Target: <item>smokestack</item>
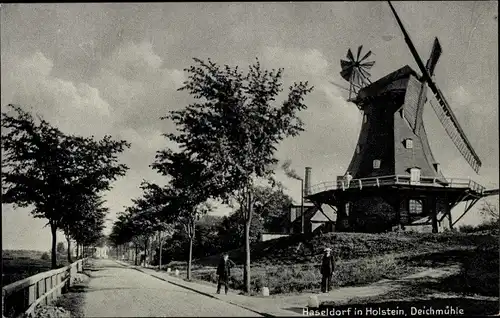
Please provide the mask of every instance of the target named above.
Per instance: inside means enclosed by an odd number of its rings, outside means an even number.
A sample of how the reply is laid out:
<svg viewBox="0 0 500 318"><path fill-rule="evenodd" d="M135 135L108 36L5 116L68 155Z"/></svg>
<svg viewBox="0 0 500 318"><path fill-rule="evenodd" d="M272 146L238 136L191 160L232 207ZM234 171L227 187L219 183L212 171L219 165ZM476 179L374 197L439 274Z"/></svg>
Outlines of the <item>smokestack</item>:
<svg viewBox="0 0 500 318"><path fill-rule="evenodd" d="M311 185L311 167L306 167L305 170L305 174L304 191L305 195L307 195L309 194L309 190Z"/></svg>

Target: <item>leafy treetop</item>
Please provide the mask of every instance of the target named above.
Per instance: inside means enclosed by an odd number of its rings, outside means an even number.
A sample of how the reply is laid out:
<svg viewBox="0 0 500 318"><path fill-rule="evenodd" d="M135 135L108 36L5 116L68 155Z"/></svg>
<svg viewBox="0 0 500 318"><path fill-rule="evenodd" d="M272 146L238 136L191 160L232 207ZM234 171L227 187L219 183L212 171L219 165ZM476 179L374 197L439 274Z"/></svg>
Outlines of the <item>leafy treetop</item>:
<svg viewBox="0 0 500 318"><path fill-rule="evenodd" d="M188 79L179 90L188 92L198 101L189 105L184 109L172 112L162 119L169 118L177 125L179 133L165 135L171 140L178 143L183 151L203 164L212 171L214 178L217 182L215 192L226 201L231 195L245 187L250 187L254 178L272 178L273 168L278 161L274 156L277 144L287 136L295 136L303 130L303 123L296 113L306 108L303 99L306 94L312 91L307 82L294 83L289 89L288 98L279 106L274 105L277 95L282 91L281 82L283 69L269 71L262 69L259 61L250 67L246 75L237 68L221 67L209 60L205 62L194 58L197 65L184 70L190 74Z"/></svg>

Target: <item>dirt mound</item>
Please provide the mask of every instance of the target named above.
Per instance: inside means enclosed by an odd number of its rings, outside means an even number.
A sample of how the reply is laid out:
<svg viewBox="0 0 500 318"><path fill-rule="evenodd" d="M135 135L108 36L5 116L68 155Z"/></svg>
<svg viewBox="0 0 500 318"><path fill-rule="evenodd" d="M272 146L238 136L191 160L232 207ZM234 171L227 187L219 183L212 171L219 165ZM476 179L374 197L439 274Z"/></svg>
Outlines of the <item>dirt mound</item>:
<svg viewBox="0 0 500 318"><path fill-rule="evenodd" d="M461 247L476 246L494 241L498 241L498 237L488 234L469 234L449 232L435 234L431 233L419 233L402 232L398 233L373 234L365 233L330 233L315 236L299 234L264 242L260 242L251 246L252 263L276 265L281 264L302 264L319 262L325 246L333 248L334 254L338 259L346 260L370 257L375 257L387 254L411 252L426 252ZM207 266L216 266L221 255L214 255L209 257L195 260L195 264ZM231 259L238 263L244 263L244 249L240 248L229 252Z"/></svg>

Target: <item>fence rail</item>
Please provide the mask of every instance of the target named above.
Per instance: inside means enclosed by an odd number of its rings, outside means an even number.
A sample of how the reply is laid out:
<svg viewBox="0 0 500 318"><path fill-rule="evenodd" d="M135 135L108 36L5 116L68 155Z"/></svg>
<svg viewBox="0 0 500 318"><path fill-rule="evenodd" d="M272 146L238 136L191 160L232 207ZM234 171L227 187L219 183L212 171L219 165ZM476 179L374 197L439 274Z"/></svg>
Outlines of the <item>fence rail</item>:
<svg viewBox="0 0 500 318"><path fill-rule="evenodd" d="M326 191L340 189L344 190L356 188L361 189L364 187L379 187L389 185L416 185L431 186L445 188L468 188L482 195L485 189L485 188L477 183L470 179L460 179L458 178L448 179L429 177L421 177L419 182L411 182L410 176L406 175L393 175L389 176L385 176L357 179L353 179L348 182L344 180L325 182L313 186L308 189L308 194L311 195Z"/></svg>
<svg viewBox="0 0 500 318"><path fill-rule="evenodd" d="M70 287L76 274L83 271L83 264L86 259L81 259L65 267L44 272L37 274L2 287L2 317L8 317L12 314L16 316L24 313L25 318L34 316L34 311L38 304L49 304L60 296L65 288Z"/></svg>

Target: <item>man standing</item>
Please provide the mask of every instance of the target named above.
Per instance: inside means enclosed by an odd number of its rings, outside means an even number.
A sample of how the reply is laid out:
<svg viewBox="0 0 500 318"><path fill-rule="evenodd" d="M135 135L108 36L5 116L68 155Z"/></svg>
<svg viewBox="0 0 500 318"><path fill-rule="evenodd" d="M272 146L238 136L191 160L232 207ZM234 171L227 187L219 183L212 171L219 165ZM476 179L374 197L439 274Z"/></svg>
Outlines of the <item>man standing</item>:
<svg viewBox="0 0 500 318"><path fill-rule="evenodd" d="M322 260L321 271L322 279L321 288L323 293L328 292L329 292L331 288L332 278L335 267L335 265L333 257L331 250L331 248L325 248L324 253Z"/></svg>
<svg viewBox="0 0 500 318"><path fill-rule="evenodd" d="M217 294L220 294L221 285L224 284L225 288L225 293L227 296L228 290L228 284L230 275L230 271L231 267L234 267L235 263L230 260L229 259L229 255L225 252L219 263L217 270L218 279Z"/></svg>

